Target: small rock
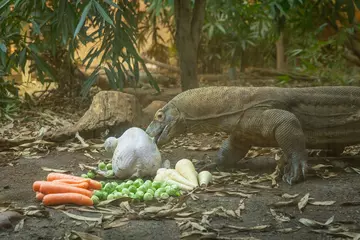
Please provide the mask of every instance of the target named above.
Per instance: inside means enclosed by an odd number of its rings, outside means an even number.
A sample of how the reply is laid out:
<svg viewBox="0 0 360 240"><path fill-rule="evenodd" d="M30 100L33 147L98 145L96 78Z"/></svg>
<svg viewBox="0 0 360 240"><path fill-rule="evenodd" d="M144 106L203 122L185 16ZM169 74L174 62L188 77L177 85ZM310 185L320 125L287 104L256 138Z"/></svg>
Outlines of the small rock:
<svg viewBox="0 0 360 240"><path fill-rule="evenodd" d="M0 213L0 230L9 229L14 227L23 217L24 216L19 213L14 211L7 211Z"/></svg>

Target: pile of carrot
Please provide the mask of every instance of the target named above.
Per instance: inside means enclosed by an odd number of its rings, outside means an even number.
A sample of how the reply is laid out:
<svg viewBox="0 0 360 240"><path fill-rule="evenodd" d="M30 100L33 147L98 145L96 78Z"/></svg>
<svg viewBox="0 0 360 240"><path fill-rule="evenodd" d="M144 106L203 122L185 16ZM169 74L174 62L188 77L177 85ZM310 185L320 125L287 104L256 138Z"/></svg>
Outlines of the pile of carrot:
<svg viewBox="0 0 360 240"><path fill-rule="evenodd" d="M33 184L33 191L36 192L36 199L40 201L47 206L52 205L69 204L73 204L85 206L93 206L93 201L91 198L93 194L93 190L100 190L102 187L101 183L95 180L90 179L66 174L58 173L53 172L48 174L46 181L35 181Z"/></svg>

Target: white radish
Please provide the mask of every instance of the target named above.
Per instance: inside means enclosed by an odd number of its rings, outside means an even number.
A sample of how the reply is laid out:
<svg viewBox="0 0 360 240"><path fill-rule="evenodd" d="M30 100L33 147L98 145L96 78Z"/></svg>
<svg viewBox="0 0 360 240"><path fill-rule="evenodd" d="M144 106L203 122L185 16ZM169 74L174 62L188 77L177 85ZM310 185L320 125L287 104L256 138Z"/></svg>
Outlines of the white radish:
<svg viewBox="0 0 360 240"><path fill-rule="evenodd" d="M177 172L176 170L172 169L159 169L157 174L154 179L154 181L163 181L172 180L179 183L187 186L193 188L197 187Z"/></svg>
<svg viewBox="0 0 360 240"><path fill-rule="evenodd" d="M154 181L164 181L168 179L168 177L165 173L164 171L158 173L157 174L153 180Z"/></svg>
<svg viewBox="0 0 360 240"><path fill-rule="evenodd" d="M189 191L193 190L193 187L191 187L187 185L185 185L181 183L175 181L171 179L169 179L165 181L168 182L166 183L177 185L181 190L185 191Z"/></svg>
<svg viewBox="0 0 360 240"><path fill-rule="evenodd" d="M190 160L186 159L182 159L178 161L175 166L175 170L179 173L185 178L189 180L191 182L196 186L199 186L198 179L198 173L197 173L193 164Z"/></svg>
<svg viewBox="0 0 360 240"><path fill-rule="evenodd" d="M195 188L197 186L195 185L187 179L180 174L174 169L167 169L165 172L169 177L171 179L182 184L184 184L191 187Z"/></svg>
<svg viewBox="0 0 360 240"><path fill-rule="evenodd" d="M208 171L203 171L198 174L198 178L200 186L207 186L212 180L212 174Z"/></svg>
<svg viewBox="0 0 360 240"><path fill-rule="evenodd" d="M166 168L160 168L158 169L156 174L158 174L167 170Z"/></svg>

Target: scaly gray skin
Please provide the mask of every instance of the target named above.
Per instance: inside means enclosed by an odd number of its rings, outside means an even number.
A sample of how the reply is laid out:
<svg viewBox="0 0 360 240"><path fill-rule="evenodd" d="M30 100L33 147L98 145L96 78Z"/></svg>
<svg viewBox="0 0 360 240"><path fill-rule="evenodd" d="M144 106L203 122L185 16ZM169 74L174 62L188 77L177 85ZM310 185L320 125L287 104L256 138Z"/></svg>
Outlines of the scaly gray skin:
<svg viewBox="0 0 360 240"><path fill-rule="evenodd" d="M301 88L251 87L205 87L185 91L176 96L155 114L154 119L145 131L154 138L159 147L182 133L191 132L196 133L221 131L229 133L229 137L222 145L218 153L217 165L231 167L246 155L251 146L268 147L279 147L284 151L285 160L289 163L284 167L283 180L291 185L304 179L307 169L307 153L306 148L331 149L338 153L346 146L360 143L360 87L323 87Z"/></svg>

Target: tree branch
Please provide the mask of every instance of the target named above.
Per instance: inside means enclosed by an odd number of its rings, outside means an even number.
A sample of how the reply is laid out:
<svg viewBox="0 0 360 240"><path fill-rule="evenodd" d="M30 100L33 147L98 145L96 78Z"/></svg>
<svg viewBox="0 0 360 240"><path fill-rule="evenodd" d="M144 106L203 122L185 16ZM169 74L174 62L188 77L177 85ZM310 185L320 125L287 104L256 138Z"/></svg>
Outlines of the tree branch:
<svg viewBox="0 0 360 240"><path fill-rule="evenodd" d="M191 33L193 41L196 46L196 50L198 45L199 44L201 32L205 16L205 14L206 0L195 0L195 4L192 15L191 26Z"/></svg>

